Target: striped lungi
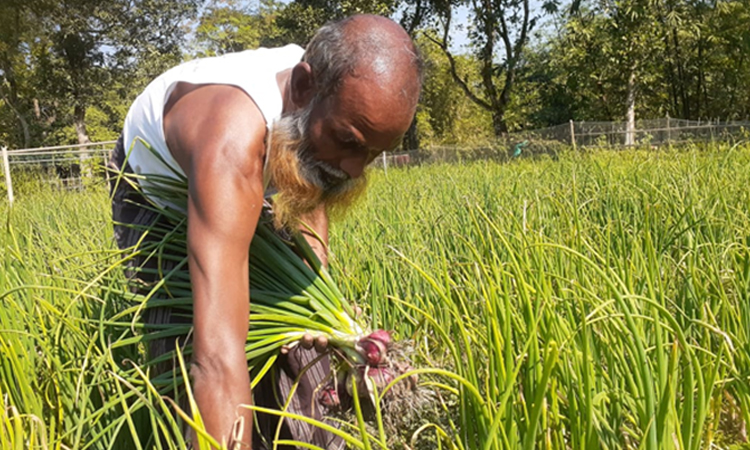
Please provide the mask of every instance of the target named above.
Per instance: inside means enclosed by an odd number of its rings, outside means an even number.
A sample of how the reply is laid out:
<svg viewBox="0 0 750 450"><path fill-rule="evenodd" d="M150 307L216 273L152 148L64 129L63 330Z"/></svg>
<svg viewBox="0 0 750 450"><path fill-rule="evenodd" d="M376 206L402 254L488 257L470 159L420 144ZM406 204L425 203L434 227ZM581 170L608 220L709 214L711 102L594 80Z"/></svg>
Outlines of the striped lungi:
<svg viewBox="0 0 750 450"><path fill-rule="evenodd" d="M299 379L294 395L289 404L288 412L324 421L335 427L335 422L323 418L328 410L317 400L324 385L331 384L329 359L327 354L311 365L319 356L315 350L306 350L297 346L286 355L280 356L279 360L256 387L253 392L254 404L265 408L282 409L287 400L295 382ZM134 247L142 237L142 231L135 227L145 227L166 220L157 212L144 207L148 203L141 193L126 182L116 183L117 176L110 176L110 189L115 238L119 248L124 249ZM344 440L319 428L298 420L284 419L279 434L280 439L301 441L325 449L338 450L344 448ZM256 413L254 424L253 449L270 449L279 425L278 416L268 414ZM176 324L190 322L182 315L176 314L169 308L146 308L143 319L146 324ZM111 174L133 172L125 160L125 150L121 136L109 157L108 168ZM149 358L155 358L175 349L176 338L171 337L149 342ZM159 263L156 258L140 257L129 261L128 267L148 267L156 270ZM176 369L171 362L160 364L156 369L157 374ZM176 263L162 259L161 264L162 273L168 273ZM159 280L145 278L149 275L138 272L138 278L147 285ZM279 445L279 449L288 450L293 447ZM135 272L131 270L128 276L134 276ZM185 343L185 336L180 343Z"/></svg>

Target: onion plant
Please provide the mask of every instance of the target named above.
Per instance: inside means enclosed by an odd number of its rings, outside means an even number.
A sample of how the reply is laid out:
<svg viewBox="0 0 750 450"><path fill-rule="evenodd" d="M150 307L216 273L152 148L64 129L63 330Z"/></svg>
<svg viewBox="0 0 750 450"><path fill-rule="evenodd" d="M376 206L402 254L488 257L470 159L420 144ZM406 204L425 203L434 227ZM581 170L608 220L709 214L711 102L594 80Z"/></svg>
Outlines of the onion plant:
<svg viewBox="0 0 750 450"><path fill-rule="evenodd" d="M750 415L750 195L750 148L746 145L708 145L648 151L565 153L556 158L520 159L504 165L490 162L389 169L387 174L374 171L367 197L341 222L332 226L330 274L317 273L314 263L290 266L317 274L297 283L315 300L335 280L341 299L352 299L362 306L367 322L411 343L420 383L433 389L435 410L424 412L406 427L391 434L355 415L338 429L353 448L473 449L566 448L636 449L729 448L743 444ZM163 276L170 297L131 296L121 269L131 253L113 249L108 221L108 198L103 186L85 192L63 193L42 189L26 194L20 186L13 211L0 203L4 229L0 233L0 304L0 446L46 448L182 448L185 425L201 429L199 418L180 414L162 392L185 376L153 378L145 350L148 339L175 332L144 326L137 318L154 302L187 303L189 282L179 271ZM267 329L247 345L260 371L269 360L254 352L271 334ZM254 287L255 314L265 315L263 294L274 290ZM273 359L279 346L263 354Z"/></svg>

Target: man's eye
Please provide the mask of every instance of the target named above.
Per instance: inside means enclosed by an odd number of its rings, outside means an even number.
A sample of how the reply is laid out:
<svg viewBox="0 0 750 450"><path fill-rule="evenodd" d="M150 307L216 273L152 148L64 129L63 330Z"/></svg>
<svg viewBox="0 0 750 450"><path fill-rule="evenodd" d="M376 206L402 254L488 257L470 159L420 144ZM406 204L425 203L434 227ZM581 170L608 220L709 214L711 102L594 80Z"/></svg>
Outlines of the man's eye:
<svg viewBox="0 0 750 450"><path fill-rule="evenodd" d="M358 142L345 142L342 147L346 149L346 150L358 152L368 152L369 150L368 148L362 145Z"/></svg>

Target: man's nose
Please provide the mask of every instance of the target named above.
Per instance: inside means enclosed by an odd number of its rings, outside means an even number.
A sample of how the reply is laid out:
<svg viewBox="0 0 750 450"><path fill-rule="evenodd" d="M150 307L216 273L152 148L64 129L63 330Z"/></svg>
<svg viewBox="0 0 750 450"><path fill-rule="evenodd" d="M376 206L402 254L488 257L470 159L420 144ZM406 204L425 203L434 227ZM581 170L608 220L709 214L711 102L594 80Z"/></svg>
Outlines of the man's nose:
<svg viewBox="0 0 750 450"><path fill-rule="evenodd" d="M346 173L352 178L357 178L362 175L367 164L367 155L366 153L361 156L354 156L348 157L342 160L340 164L340 169Z"/></svg>

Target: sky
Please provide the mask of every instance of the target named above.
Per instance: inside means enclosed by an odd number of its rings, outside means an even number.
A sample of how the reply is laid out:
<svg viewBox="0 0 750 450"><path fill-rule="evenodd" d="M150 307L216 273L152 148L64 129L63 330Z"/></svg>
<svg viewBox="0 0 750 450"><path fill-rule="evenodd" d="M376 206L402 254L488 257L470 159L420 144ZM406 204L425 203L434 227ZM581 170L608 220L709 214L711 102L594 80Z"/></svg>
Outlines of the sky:
<svg viewBox="0 0 750 450"><path fill-rule="evenodd" d="M469 43L466 28L469 24L468 15L469 11L467 7L463 6L458 8L453 19L451 34L452 42L451 49L455 52L461 52L465 51L465 46ZM260 0L239 0L238 3L243 4L254 9L259 8ZM209 6L214 3L220 3L227 0L209 0L205 3L204 8ZM293 0L278 0L282 3L287 4Z"/></svg>
<svg viewBox="0 0 750 450"><path fill-rule="evenodd" d="M451 43L450 47L453 52L458 54L469 52L468 46L469 42L468 35L468 29L471 25L469 16L470 12L468 6L460 6L455 10L452 22L450 34L451 38ZM254 9L259 7L261 0L234 0L240 3ZM541 8L542 0L531 0L530 4L532 12L538 12ZM208 0L205 6L209 6L214 3L220 3L228 0ZM289 3L293 0L278 0L285 5ZM542 23L541 28L546 27ZM396 12L396 16L400 15Z"/></svg>
<svg viewBox="0 0 750 450"><path fill-rule="evenodd" d="M467 33L467 29L471 24L469 17L469 8L465 6L460 6L454 13L453 21L450 34L452 38L451 49L457 53L463 53L468 51L467 46L469 42ZM536 32L544 32L552 30L552 23L548 16L540 19L533 31ZM530 9L532 14L538 14L542 9L542 0L530 0ZM564 7L565 0L562 0L561 3ZM532 35L531 40L535 39Z"/></svg>
<svg viewBox="0 0 750 450"><path fill-rule="evenodd" d="M457 10L453 19L450 34L452 39L451 46L452 51L458 53L462 53L466 51L466 47L469 42L467 34L467 27L471 24L468 17L469 11L468 7L462 6L457 9Z"/></svg>

